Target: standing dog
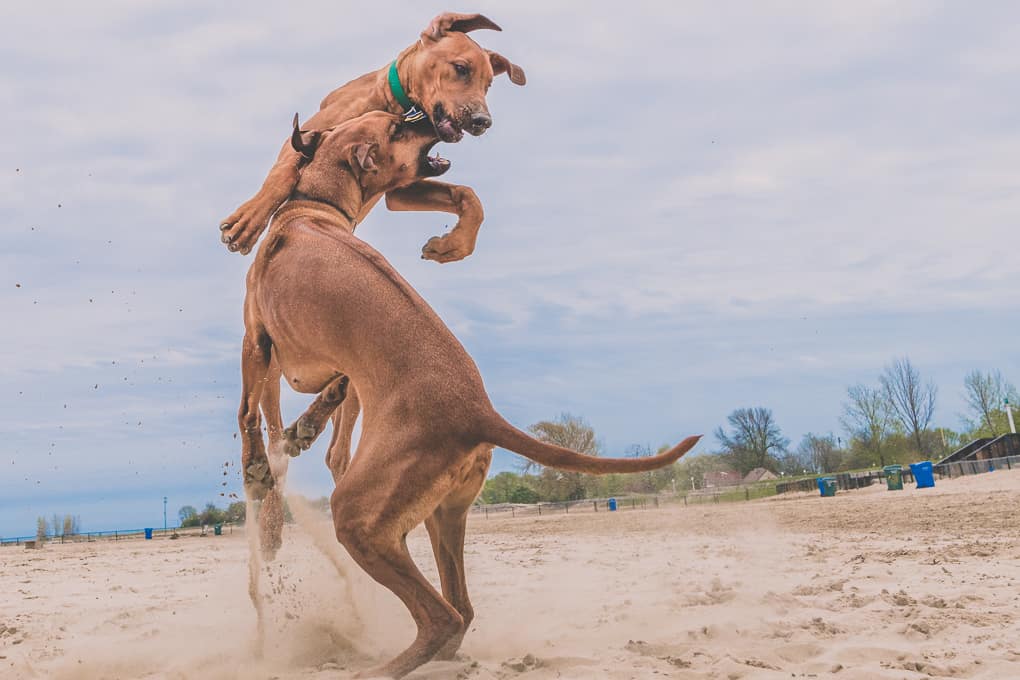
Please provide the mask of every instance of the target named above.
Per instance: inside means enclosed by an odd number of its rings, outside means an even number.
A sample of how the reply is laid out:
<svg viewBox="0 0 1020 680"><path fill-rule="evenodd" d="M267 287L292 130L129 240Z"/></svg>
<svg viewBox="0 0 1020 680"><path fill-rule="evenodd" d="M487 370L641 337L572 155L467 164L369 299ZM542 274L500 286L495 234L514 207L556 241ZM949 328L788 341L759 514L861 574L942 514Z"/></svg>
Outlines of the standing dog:
<svg viewBox="0 0 1020 680"><path fill-rule="evenodd" d="M296 185L290 199L294 206L309 214L327 213L328 222L354 233L364 206L374 203L382 194L444 174L449 167L448 160L427 155L437 142L427 122L407 123L398 116L381 112L370 112L329 130L300 130L296 113L289 145L300 158ZM346 378L323 390L307 413L290 428L283 430L280 405L280 369L275 357L271 361L264 382L260 402L269 437L269 472L275 482L259 506L257 521L262 557L271 562L281 546L284 519L283 488L290 457L309 447L325 427L326 419L334 418L333 438L327 452L326 463L336 481L342 476L350 459L351 434L360 409L358 394ZM314 153L318 157L314 168L307 167ZM342 176L351 180L337 183L342 167Z"/></svg>
<svg viewBox="0 0 1020 680"><path fill-rule="evenodd" d="M427 119L437 141L458 142L466 131L474 136L484 133L492 124L485 97L494 76L506 73L514 84L525 85L524 70L496 52L483 49L465 34L478 29L501 30L499 26L480 14L443 13L434 18L415 44L403 50L393 63L355 79L329 94L322 102L320 110L306 122L306 128L327 129L371 111L383 111L401 115L408 121ZM430 239L421 251L424 258L449 263L471 255L484 214L477 196L470 188L431 181L423 181L386 193L386 206L393 211L440 211L458 215L458 223L447 235ZM301 156L286 143L259 192L221 223L221 238L231 251L250 252L276 210L290 197L298 180ZM373 208L375 199L359 208L359 220Z"/></svg>
<svg viewBox="0 0 1020 680"><path fill-rule="evenodd" d="M274 486L257 413L271 359L274 355L289 385L304 393L321 393L306 418L322 418L344 395L348 379L357 385L364 408L364 427L357 453L331 495L331 510L337 538L362 568L401 599L417 625L417 638L404 652L368 674L401 677L434 657L452 659L474 615L465 583L463 552L467 513L485 481L494 445L507 448L548 467L595 474L649 471L675 462L698 442L692 436L662 454L646 458L611 459L588 456L537 440L508 423L494 410L473 360L433 310L380 254L350 233L354 219L372 193L414 174L426 176L446 170L448 162L427 156L433 140L405 131L400 134L374 132L375 149L357 136L385 122L377 113L313 138L294 135L307 162L300 171L296 198L282 207L248 274L242 364L243 395L239 415L246 494L251 499L261 498ZM442 595L422 575L407 552L406 534L423 521L430 536L442 584Z"/></svg>

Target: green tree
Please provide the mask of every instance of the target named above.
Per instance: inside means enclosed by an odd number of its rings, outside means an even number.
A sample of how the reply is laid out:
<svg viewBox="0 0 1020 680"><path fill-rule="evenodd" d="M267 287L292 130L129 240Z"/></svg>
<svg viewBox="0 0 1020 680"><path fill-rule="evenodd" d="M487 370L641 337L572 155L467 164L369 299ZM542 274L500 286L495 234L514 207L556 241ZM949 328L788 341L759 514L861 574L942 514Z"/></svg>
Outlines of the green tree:
<svg viewBox="0 0 1020 680"><path fill-rule="evenodd" d="M39 516L37 519L37 529L36 540L40 543L44 542L49 532L48 522L44 516Z"/></svg>
<svg viewBox="0 0 1020 680"><path fill-rule="evenodd" d="M964 380L965 396L973 419L969 421L972 438L985 437L995 437L1008 431L1008 419L1004 409L1004 401L1009 398L1012 404L1017 404L1017 389L1005 379L1000 371L984 373L976 369L967 374Z"/></svg>
<svg viewBox="0 0 1020 680"><path fill-rule="evenodd" d="M237 502L230 503L224 513L224 521L230 523L241 524L245 522L246 510L246 505L244 501L235 501Z"/></svg>
<svg viewBox="0 0 1020 680"><path fill-rule="evenodd" d="M485 485L483 489L482 496L484 502L490 504L513 502L511 498L514 489L522 485L521 477L513 472L504 471L486 480Z"/></svg>
<svg viewBox="0 0 1020 680"><path fill-rule="evenodd" d="M221 523L224 521L224 512L218 508L214 503L210 502L206 504L204 509L199 516L199 523L202 525L211 525Z"/></svg>
<svg viewBox="0 0 1020 680"><path fill-rule="evenodd" d="M188 505L179 508L178 515L181 527L192 526L197 526L198 511L194 506Z"/></svg>
<svg viewBox="0 0 1020 680"><path fill-rule="evenodd" d="M520 504L531 504L539 502L539 496L534 490L525 484L521 483L514 487L509 494L509 502Z"/></svg>
<svg viewBox="0 0 1020 680"><path fill-rule="evenodd" d="M594 430L583 418L564 413L556 421L541 421L528 427L530 433L538 439L553 444L564 447L583 454L597 456L602 452ZM534 488L542 498L557 501L582 499L589 496L589 490L596 486L594 479L590 476L575 472L568 472L542 467L532 461L526 461L522 467L524 473L537 469L541 470L534 479Z"/></svg>

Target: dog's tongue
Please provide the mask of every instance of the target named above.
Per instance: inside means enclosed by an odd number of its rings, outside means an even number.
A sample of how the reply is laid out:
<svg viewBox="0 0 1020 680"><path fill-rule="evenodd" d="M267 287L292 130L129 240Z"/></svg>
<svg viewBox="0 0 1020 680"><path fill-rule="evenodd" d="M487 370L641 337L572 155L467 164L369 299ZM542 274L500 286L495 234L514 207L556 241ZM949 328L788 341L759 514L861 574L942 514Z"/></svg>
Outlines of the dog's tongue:
<svg viewBox="0 0 1020 680"><path fill-rule="evenodd" d="M444 141L458 141L463 137L463 133L455 127L452 120L445 118L437 124L437 129Z"/></svg>

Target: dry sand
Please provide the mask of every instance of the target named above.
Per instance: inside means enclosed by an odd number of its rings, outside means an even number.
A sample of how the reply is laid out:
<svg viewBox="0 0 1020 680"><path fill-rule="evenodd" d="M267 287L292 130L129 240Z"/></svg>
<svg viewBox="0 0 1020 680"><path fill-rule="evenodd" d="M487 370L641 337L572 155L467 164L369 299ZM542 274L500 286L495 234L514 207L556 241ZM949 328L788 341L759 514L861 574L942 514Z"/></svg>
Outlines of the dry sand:
<svg viewBox="0 0 1020 680"><path fill-rule="evenodd" d="M770 678L1020 678L1020 472L999 472L939 483L935 489L889 492L877 487L824 499L807 495L743 503L520 518L474 518L469 528L467 566L477 617L463 647L464 661L430 663L408 677L417 679ZM266 576L272 590L265 657L252 660L255 620L247 594L247 544L241 533L220 537L51 545L40 551L0 548L0 678L346 678L402 649L414 635L409 618L397 600L368 580L337 547L351 590L303 529L289 526L283 551ZM427 575L436 581L426 536L417 530L411 540L413 553ZM318 530L328 535L328 523L316 522Z"/></svg>

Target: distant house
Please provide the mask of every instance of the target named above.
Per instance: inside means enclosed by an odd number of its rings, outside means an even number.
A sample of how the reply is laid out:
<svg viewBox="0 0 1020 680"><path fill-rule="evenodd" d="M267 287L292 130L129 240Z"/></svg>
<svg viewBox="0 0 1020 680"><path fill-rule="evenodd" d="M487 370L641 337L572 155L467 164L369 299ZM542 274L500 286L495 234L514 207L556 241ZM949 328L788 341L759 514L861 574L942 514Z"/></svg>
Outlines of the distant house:
<svg viewBox="0 0 1020 680"><path fill-rule="evenodd" d="M758 482L777 479L777 476L768 470L762 467L758 467L750 471L743 479L743 484L750 484Z"/></svg>
<svg viewBox="0 0 1020 680"><path fill-rule="evenodd" d="M741 476L738 472L731 470L723 471L706 472L704 475L704 488L713 488L739 485L741 482Z"/></svg>

